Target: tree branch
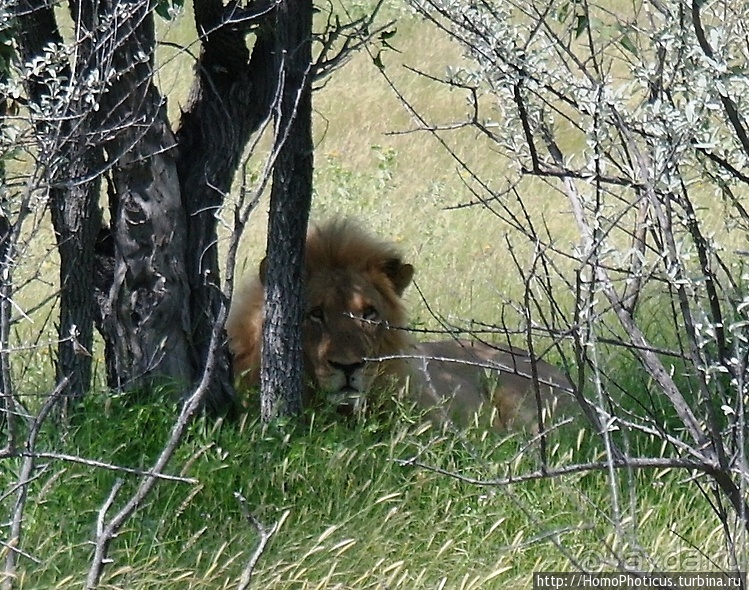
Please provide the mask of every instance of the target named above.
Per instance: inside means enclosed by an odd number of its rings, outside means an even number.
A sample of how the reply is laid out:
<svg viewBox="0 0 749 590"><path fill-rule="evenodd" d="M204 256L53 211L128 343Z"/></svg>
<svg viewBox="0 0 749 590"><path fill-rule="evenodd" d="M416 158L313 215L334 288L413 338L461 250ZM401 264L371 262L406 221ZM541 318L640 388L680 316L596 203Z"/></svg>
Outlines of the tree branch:
<svg viewBox="0 0 749 590"><path fill-rule="evenodd" d="M178 447L193 417L202 405L212 380L217 361L217 355L223 339L222 334L227 311L225 305L221 310L214 327L205 367L200 382L192 393L185 401L169 437L153 467L143 479L136 490L120 511L107 522L104 521L105 516L122 484L116 484L102 508L100 522L94 542L94 554L87 578L86 589L92 590L98 586L106 564L110 562L108 555L109 545L124 524L138 509L159 480L158 475L163 473Z"/></svg>
<svg viewBox="0 0 749 590"><path fill-rule="evenodd" d="M723 106L725 112L743 148L745 154L749 157L749 137L734 102L724 93L718 92L719 98ZM700 10L704 0L692 0L691 5L691 13L693 26L696 38L704 54L713 61L715 58L714 53L708 41L702 24Z"/></svg>
<svg viewBox="0 0 749 590"><path fill-rule="evenodd" d="M276 522L271 527L267 527L260 522L247 508L247 501L240 493L235 492L235 496L240 503L244 515L247 520L256 530L260 536L258 543L254 551L243 570L237 590L246 590L250 587L255 567L273 536L277 533L290 514L290 510L286 510Z"/></svg>
<svg viewBox="0 0 749 590"><path fill-rule="evenodd" d="M396 463L403 466L418 467L438 474L447 476L465 483L478 486L497 487L565 476L614 469L685 469L699 471L710 475L714 475L714 467L695 460L669 458L627 457L616 459L567 465L554 469L545 468L540 470L523 473L522 475L486 480L466 476L460 473L447 470L431 465L426 464L413 458L407 459L395 459Z"/></svg>
<svg viewBox="0 0 749 590"><path fill-rule="evenodd" d="M6 578L2 586L3 590L12 590L17 567L18 548L21 543L23 528L23 522L28 492L28 484L31 480L36 465L34 450L43 424L54 407L60 400L68 385L68 379L63 379L57 385L54 391L49 394L38 413L31 421L28 435L25 444L25 449L30 453L24 458L18 479L16 498L11 514L10 528L7 545L8 549L5 559L4 571Z"/></svg>

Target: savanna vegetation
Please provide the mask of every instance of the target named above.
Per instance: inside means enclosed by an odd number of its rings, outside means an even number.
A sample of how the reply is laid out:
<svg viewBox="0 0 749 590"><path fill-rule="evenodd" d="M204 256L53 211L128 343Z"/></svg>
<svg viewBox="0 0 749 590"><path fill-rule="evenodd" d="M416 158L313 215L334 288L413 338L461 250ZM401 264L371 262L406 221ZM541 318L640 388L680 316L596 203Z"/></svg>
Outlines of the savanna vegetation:
<svg viewBox="0 0 749 590"><path fill-rule="evenodd" d="M412 0L381 5L368 44L314 84L313 105L314 174L311 219L354 214L376 233L397 241L416 268L415 285L406 294L415 336L436 332L497 341L511 341L567 371L583 404L579 418L539 436L446 430L423 425L416 410L404 404L389 418L345 420L324 412L262 424L259 399L247 400L249 411L238 419L187 418L172 382L161 384L164 394L139 397L113 387L105 360L105 337L92 335L85 348L92 366L92 383L74 411L60 415L59 343L80 344L77 334L59 331L59 256L49 217L49 198L33 172L39 153L19 79L25 71L9 28L1 28L3 85L3 220L24 219L13 236L13 259L4 252L2 354L5 450L0 451L0 584L7 588L431 588L530 588L538 571L746 571L748 554L746 334L746 103L746 7L740 2L479 2ZM217 215L216 258L224 272L221 294L229 297L233 280L254 272L265 251L271 134L268 129L248 151ZM188 107L197 48L190 4L156 3L170 17L157 19L156 80L172 122ZM319 6L314 28L322 31L332 10L346 23L372 13L370 3ZM131 508L110 538L102 533Z"/></svg>

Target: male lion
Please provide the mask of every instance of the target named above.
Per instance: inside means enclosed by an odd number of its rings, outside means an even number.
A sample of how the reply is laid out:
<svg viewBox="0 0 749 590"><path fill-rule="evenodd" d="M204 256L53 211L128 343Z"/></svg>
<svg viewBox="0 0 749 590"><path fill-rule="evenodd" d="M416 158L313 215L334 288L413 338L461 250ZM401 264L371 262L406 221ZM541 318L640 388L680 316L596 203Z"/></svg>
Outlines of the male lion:
<svg viewBox="0 0 749 590"><path fill-rule="evenodd" d="M571 390L569 382L562 373L544 361L531 359L525 351L512 347L496 347L479 342L456 340L415 343L406 329L406 315L401 296L413 277L414 267L404 262L395 246L372 237L347 220L336 220L308 232L305 254L305 316L302 335L307 387L304 398L305 405L312 406L322 393L328 402L350 409L359 409L372 393L396 387L423 409L434 422L468 425L477 417L498 430L518 425L535 430L538 423L537 392L545 408L553 406ZM263 305L263 263L260 272L234 300L227 324L235 371L242 389L259 385L260 350L262 339Z"/></svg>

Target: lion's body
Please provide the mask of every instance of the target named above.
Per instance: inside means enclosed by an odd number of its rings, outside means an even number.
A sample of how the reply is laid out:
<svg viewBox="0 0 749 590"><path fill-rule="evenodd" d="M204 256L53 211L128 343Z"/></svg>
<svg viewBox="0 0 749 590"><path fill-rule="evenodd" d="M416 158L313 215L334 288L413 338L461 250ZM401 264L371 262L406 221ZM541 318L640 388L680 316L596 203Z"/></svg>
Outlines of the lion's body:
<svg viewBox="0 0 749 590"><path fill-rule="evenodd" d="M372 392L397 388L426 411L434 421L468 424L477 416L490 416L491 426L502 428L520 423L531 428L537 421L536 390L540 394L543 405L554 405L569 387L567 378L551 365L539 360L534 362L520 349L505 347L503 351L487 344L454 340L414 343L406 329L406 315L401 296L413 276L413 266L404 263L393 245L373 239L348 221L337 221L311 231L308 236L305 257L305 321L303 327L303 343L306 378L305 405L311 405L322 395L338 404L358 406ZM238 383L244 389L259 385L260 348L262 340L263 306L263 284L258 275L234 301L227 325Z"/></svg>
<svg viewBox="0 0 749 590"><path fill-rule="evenodd" d="M477 417L480 424L501 430L519 427L537 431L538 419L537 398L545 412L547 428L549 414L570 407L572 387L568 379L557 369L545 361L531 358L526 351L510 346L452 339L416 344L416 357L410 363L410 373L416 381L408 393L423 409L439 408L436 418L441 421L449 419L459 424L469 424Z"/></svg>

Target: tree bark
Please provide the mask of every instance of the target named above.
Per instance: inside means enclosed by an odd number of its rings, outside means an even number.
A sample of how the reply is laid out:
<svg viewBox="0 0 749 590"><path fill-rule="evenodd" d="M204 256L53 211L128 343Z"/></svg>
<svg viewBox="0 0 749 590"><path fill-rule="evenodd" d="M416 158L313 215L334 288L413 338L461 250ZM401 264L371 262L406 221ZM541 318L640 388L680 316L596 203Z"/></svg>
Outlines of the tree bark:
<svg viewBox="0 0 749 590"><path fill-rule="evenodd" d="M101 101L101 129L109 131L106 141L106 150L111 169L110 203L113 252L105 253L100 248L99 278L111 267L107 297L99 298L103 303L101 329L107 344L110 386L117 389L142 390L149 392L156 383L168 381L181 388L197 378L189 354L190 321L185 304L189 297L185 255L187 248L186 219L178 181L176 141L170 129L162 100L152 81L155 45L153 13L149 2L142 0L103 0L99 22L112 23L97 32L101 36L99 61L115 72ZM106 288L106 278L99 287Z"/></svg>
<svg viewBox="0 0 749 590"><path fill-rule="evenodd" d="M98 205L99 177L102 161L101 149L91 141L92 111L85 88L77 97L73 92L69 99L56 95L43 71L40 77L27 80L27 88L30 99L38 111L35 128L40 147L40 157L46 169L49 186L49 205L60 258L60 317L58 325L59 340L56 369L58 382L68 377L67 394L76 397L82 396L89 387L91 375L91 357L87 353L93 341L93 291L94 242L100 225L100 215ZM16 5L19 52L24 63L42 57L48 44L62 42L51 6L43 0L20 0ZM93 45L90 37L79 35L76 70L84 75L92 66ZM69 68L64 68L62 73L74 85Z"/></svg>
<svg viewBox="0 0 749 590"><path fill-rule="evenodd" d="M187 214L188 249L186 253L190 293L189 312L191 320L192 362L199 368L203 368L212 330L221 308L229 304L222 291L217 236L217 215L228 193L250 137L268 117L274 101L277 82L273 56L273 40L265 23L269 18L266 10L257 10L259 16L240 14L233 3L225 7L221 0L194 0L196 27L201 35L202 51L196 70L196 80L187 109L183 112L177 136L179 147L177 165L184 204ZM222 349L208 396L208 404L218 410L234 399L228 350ZM251 25L256 26L256 39L251 53L247 46L244 36Z"/></svg>
<svg viewBox="0 0 749 590"><path fill-rule="evenodd" d="M303 254L312 193L313 147L311 129L311 38L313 6L311 0L285 0L278 5L276 24L277 61L283 82L280 115L275 122L278 154L274 169L269 221L265 285L265 316L261 365L261 418L266 422L280 415L292 415L301 412L304 381L301 331L304 309L302 285L303 273Z"/></svg>

